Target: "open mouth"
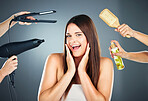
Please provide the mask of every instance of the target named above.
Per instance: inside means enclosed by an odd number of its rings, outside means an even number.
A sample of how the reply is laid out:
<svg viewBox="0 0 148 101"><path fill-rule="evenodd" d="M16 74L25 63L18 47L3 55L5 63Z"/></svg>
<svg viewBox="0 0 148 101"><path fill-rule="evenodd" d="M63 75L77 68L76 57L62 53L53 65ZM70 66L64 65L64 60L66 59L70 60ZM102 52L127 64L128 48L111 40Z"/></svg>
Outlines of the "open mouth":
<svg viewBox="0 0 148 101"><path fill-rule="evenodd" d="M82 46L80 45L75 45L71 47L74 49L72 50L77 50Z"/></svg>

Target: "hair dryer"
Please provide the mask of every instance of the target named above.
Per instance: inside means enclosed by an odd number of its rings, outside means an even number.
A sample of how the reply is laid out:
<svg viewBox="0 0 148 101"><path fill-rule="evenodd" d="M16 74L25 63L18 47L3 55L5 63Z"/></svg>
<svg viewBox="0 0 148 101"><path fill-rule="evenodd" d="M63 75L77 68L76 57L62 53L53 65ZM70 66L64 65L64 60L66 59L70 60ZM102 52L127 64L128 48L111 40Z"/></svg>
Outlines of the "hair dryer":
<svg viewBox="0 0 148 101"><path fill-rule="evenodd" d="M8 58L14 55L17 55L28 50L38 47L43 41L44 43L44 40L36 39L32 39L30 40L18 42L13 42L5 44L1 46L0 47L0 57L4 58ZM14 77L15 71L13 71L10 75L9 73L11 83L14 88Z"/></svg>
<svg viewBox="0 0 148 101"><path fill-rule="evenodd" d="M8 58L12 56L13 55L17 55L21 53L34 48L39 46L43 41L44 43L44 40L36 39L32 39L30 40L18 42L13 42L5 44L1 46L0 47L0 57L7 58L8 56Z"/></svg>

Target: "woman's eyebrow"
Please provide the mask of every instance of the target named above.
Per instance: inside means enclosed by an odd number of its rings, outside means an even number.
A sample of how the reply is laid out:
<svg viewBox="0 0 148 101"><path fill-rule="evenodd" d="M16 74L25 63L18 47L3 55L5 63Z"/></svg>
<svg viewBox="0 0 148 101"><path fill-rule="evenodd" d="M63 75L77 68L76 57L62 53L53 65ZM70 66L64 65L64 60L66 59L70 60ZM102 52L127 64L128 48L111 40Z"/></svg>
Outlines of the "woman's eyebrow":
<svg viewBox="0 0 148 101"><path fill-rule="evenodd" d="M75 32L75 34L80 33L84 33L82 32Z"/></svg>
<svg viewBox="0 0 148 101"><path fill-rule="evenodd" d="M73 34L84 33L82 32L76 32ZM66 35L70 35L70 33L66 33Z"/></svg>

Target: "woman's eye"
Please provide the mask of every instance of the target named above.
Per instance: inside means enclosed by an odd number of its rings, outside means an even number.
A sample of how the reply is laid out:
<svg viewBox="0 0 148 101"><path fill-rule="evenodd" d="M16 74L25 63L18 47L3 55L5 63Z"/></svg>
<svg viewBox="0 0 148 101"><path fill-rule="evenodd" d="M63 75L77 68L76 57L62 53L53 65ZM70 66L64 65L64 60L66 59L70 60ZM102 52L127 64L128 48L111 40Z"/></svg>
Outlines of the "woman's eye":
<svg viewBox="0 0 148 101"><path fill-rule="evenodd" d="M71 35L66 35L66 37L71 37Z"/></svg>
<svg viewBox="0 0 148 101"><path fill-rule="evenodd" d="M81 36L83 34L78 34L75 36Z"/></svg>

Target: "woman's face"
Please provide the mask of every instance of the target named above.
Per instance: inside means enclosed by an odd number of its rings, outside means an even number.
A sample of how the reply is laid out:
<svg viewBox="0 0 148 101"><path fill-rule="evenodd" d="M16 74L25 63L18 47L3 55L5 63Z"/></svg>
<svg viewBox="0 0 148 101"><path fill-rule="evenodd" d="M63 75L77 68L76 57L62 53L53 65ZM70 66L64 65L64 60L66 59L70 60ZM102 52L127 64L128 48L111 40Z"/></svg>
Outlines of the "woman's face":
<svg viewBox="0 0 148 101"><path fill-rule="evenodd" d="M86 37L82 31L80 30L78 26L73 23L72 23L68 25L66 35L66 42L68 46L71 51L73 56L75 57L79 57L84 55L86 50L87 45L87 41Z"/></svg>

